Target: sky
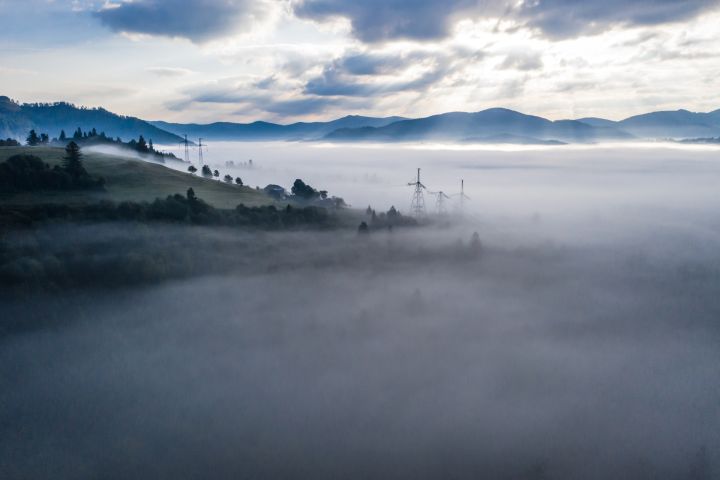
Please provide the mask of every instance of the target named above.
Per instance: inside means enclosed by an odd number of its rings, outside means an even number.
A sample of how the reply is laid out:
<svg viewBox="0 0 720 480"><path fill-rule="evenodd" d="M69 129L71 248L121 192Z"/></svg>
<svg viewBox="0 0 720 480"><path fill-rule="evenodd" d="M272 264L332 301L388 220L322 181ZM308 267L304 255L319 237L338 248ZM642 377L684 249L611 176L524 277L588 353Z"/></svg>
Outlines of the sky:
<svg viewBox="0 0 720 480"><path fill-rule="evenodd" d="M350 114L417 117L450 111L477 111L493 107L505 107L553 119L593 116L616 119L656 110L712 111L720 107L720 0L483 0L103 0L0 0L0 93L22 102L66 101L148 119L187 122L268 120L281 123L331 119Z"/></svg>

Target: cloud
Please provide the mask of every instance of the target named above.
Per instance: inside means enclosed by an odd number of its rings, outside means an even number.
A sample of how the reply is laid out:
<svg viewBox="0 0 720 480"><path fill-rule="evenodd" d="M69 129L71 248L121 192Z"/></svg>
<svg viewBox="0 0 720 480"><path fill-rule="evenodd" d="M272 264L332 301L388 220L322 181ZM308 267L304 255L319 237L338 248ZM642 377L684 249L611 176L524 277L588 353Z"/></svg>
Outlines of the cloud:
<svg viewBox="0 0 720 480"><path fill-rule="evenodd" d="M226 0L222 1L206 0L135 0L112 4L108 4L93 14L105 25L114 31L159 36L187 38L197 43L229 35L243 28L247 29L255 22L268 16L272 4L265 1L239 0Z"/></svg>
<svg viewBox="0 0 720 480"><path fill-rule="evenodd" d="M163 77L175 77L184 76L192 73L192 71L184 68L170 67L152 67L147 69L147 71L156 75Z"/></svg>
<svg viewBox="0 0 720 480"><path fill-rule="evenodd" d="M543 64L542 59L540 54L536 52L513 52L515 53L508 54L499 68L506 69L513 69L525 71L542 69Z"/></svg>
<svg viewBox="0 0 720 480"><path fill-rule="evenodd" d="M609 0L602 2L589 2L585 0L526 0L519 3L506 0L447 0L443 2L432 0L368 0L361 2L342 0L300 0L294 4L295 15L321 22L341 17L350 21L353 35L362 41L370 43L404 39L427 41L441 39L449 36L455 21L461 18L476 18L505 19L538 31L544 36L557 39L598 33L616 26L656 25L686 20L718 6L719 0Z"/></svg>
<svg viewBox="0 0 720 480"><path fill-rule="evenodd" d="M235 113L246 115L250 112L267 113L284 117L303 116L323 113L332 108L363 108L367 106L367 102L363 102L356 99L347 99L330 96L315 95L311 93L293 90L289 84L279 82L276 78L272 77L255 82L243 82L237 79L227 79L209 84L199 85L184 91L185 99L173 102L167 106L172 110L184 110L195 104L214 104L220 106L232 106L235 110L242 108ZM258 84L264 84L268 82L273 83L277 88L269 90L258 88Z"/></svg>
<svg viewBox="0 0 720 480"><path fill-rule="evenodd" d="M602 2L591 2L580 0L537 0L532 2L527 1L523 3L518 12L518 17L523 20L530 26L540 30L545 36L553 38L567 38L581 35L598 33L615 26L646 26L677 22L692 18L703 12L717 7L720 3L716 0L606 0Z"/></svg>
<svg viewBox="0 0 720 480"><path fill-rule="evenodd" d="M415 77L405 80L394 80L388 81L384 80L369 82L358 82L351 78L345 76L339 71L333 68L326 69L323 74L307 82L304 92L311 94L325 96L364 96L379 95L400 92L423 90L430 86L443 77L447 71L447 65L443 62Z"/></svg>
<svg viewBox="0 0 720 480"><path fill-rule="evenodd" d="M476 9L479 2L475 0L448 0L441 2L430 0L366 0L362 2L335 0L301 0L294 5L295 14L299 17L322 21L339 17L347 18L351 23L353 34L363 42L378 42L401 38L419 40L433 40L445 37L449 34L454 16Z"/></svg>
<svg viewBox="0 0 720 480"><path fill-rule="evenodd" d="M443 51L430 51L420 50L397 52L349 52L326 65L321 74L309 80L305 85L304 91L311 94L325 96L377 96L400 92L423 91L457 71L462 64L483 58L483 52L454 48L449 48Z"/></svg>

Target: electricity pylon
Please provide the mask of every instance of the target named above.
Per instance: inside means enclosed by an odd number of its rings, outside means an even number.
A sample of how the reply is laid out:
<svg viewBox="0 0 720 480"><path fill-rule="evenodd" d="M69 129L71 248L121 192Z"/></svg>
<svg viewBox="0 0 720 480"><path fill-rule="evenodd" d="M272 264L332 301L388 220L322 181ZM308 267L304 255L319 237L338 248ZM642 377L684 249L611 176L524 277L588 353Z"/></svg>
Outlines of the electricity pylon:
<svg viewBox="0 0 720 480"><path fill-rule="evenodd" d="M415 188L410 208L411 214L417 218L425 216L425 203L423 191L426 187L421 183L420 178L420 167L417 170L417 180L414 182L409 182L407 186L414 186Z"/></svg>
<svg viewBox="0 0 720 480"><path fill-rule="evenodd" d="M451 198L442 191L436 192L427 192L436 196L436 200L435 204L437 213L440 217L448 213L445 205L445 200Z"/></svg>
<svg viewBox="0 0 720 480"><path fill-rule="evenodd" d="M203 155L203 147L207 146L202 144L202 138L199 138L198 145L198 156L199 164L201 167L205 165Z"/></svg>
<svg viewBox="0 0 720 480"><path fill-rule="evenodd" d="M465 180L461 179L461 192L456 194L451 195L454 196L452 197L457 196L459 197L459 209L462 214L464 211L464 204L465 200L470 200L470 197L466 196L464 192L464 181Z"/></svg>
<svg viewBox="0 0 720 480"><path fill-rule="evenodd" d="M184 137L184 143L183 141L184 149L184 160L186 163L190 163L189 144L189 143L187 139L187 134L185 134Z"/></svg>

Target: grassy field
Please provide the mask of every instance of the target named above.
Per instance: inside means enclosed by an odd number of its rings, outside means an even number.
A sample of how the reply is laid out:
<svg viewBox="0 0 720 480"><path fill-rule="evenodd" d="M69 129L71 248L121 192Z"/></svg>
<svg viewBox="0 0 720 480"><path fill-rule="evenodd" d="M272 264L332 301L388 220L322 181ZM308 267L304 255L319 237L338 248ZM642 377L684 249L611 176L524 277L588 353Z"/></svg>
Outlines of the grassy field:
<svg viewBox="0 0 720 480"><path fill-rule="evenodd" d="M127 200L142 201L151 201L158 197L162 198L175 193L185 194L189 186L193 188L197 196L218 208L233 208L241 203L251 206L273 203L272 199L263 193L251 188L232 185L173 170L160 164L155 164L128 157L90 152L83 152L83 161L86 169L91 175L104 177L106 181L106 192L86 191L56 191L30 192L15 194L0 194L0 202L16 204L55 203L79 203L102 200L123 201ZM0 163L13 155L23 153L36 155L52 166L60 163L65 149L54 147L0 147Z"/></svg>

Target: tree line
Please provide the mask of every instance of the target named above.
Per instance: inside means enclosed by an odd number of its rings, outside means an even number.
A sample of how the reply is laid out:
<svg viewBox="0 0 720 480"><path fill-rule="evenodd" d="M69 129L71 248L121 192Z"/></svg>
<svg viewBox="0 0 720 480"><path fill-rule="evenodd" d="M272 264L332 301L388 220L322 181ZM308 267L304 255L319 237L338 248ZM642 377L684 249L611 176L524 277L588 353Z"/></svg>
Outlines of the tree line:
<svg viewBox="0 0 720 480"><path fill-rule="evenodd" d="M72 140L66 147L64 156L61 165L57 165L52 168L39 157L29 154L23 154L13 155L4 162L0 163L0 191L9 192L47 190L98 189L104 189L105 181L102 177L96 178L91 176L83 166L81 148Z"/></svg>
<svg viewBox="0 0 720 480"><path fill-rule="evenodd" d="M185 195L177 194L168 196L164 199L158 198L151 202L125 201L121 202L105 201L83 205L46 204L23 206L12 205L4 206L0 205L0 222L7 224L29 225L48 220L58 220L84 222L126 221L145 223L157 222L196 225L239 227L250 227L268 230L274 230L305 227L328 228L337 225L337 219L328 213L327 209L311 206L278 208L274 205L251 207L240 204L234 209L217 209L198 197L190 187Z"/></svg>
<svg viewBox="0 0 720 480"><path fill-rule="evenodd" d="M108 136L104 131L99 132L94 128L84 131L79 127L73 132L70 138L63 128L58 137L50 139L48 133L39 133L32 129L26 138L26 144L29 146L56 145L66 145L71 140L77 144L82 146L101 145L105 144L114 145L130 149L144 155L150 155L152 159L163 162L165 158L178 159L174 154L160 151L154 148L152 139L147 140L140 134L137 140L133 139L128 142L123 142L121 138Z"/></svg>

